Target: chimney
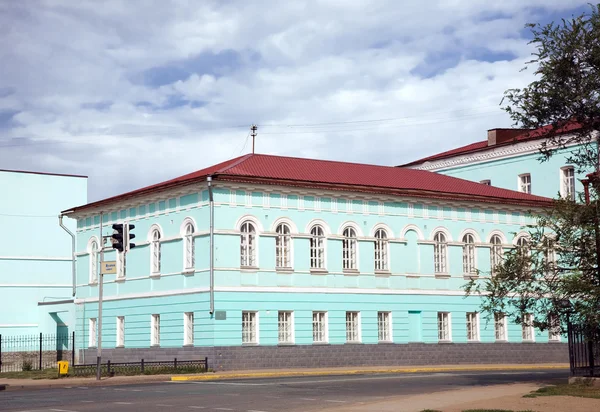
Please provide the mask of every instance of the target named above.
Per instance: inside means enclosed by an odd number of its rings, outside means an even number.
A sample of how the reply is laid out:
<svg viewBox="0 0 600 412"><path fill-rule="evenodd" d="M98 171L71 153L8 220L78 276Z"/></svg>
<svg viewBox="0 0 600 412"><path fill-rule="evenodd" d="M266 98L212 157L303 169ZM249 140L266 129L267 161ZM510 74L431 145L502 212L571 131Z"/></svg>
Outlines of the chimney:
<svg viewBox="0 0 600 412"><path fill-rule="evenodd" d="M492 129L488 130L488 146L492 146L507 142L512 140L518 136L525 133L531 129L504 129L498 128L500 129Z"/></svg>

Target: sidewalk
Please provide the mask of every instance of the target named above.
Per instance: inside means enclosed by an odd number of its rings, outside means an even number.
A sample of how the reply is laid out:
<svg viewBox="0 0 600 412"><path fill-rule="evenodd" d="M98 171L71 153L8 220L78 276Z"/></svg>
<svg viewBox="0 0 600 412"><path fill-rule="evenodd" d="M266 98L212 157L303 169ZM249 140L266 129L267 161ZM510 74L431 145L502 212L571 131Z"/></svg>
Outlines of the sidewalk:
<svg viewBox="0 0 600 412"><path fill-rule="evenodd" d="M106 377L98 382L95 377L81 378L41 379L12 379L0 378L0 391L4 385L6 390L33 389L119 385L123 385L170 381L202 381L247 378L270 378L300 376L351 375L368 374L398 374L448 372L489 371L547 370L556 369L569 369L569 364L530 364L450 365L428 366L417 367L413 366L367 367L332 368L292 369L272 370L224 371L220 372L190 375L150 375Z"/></svg>

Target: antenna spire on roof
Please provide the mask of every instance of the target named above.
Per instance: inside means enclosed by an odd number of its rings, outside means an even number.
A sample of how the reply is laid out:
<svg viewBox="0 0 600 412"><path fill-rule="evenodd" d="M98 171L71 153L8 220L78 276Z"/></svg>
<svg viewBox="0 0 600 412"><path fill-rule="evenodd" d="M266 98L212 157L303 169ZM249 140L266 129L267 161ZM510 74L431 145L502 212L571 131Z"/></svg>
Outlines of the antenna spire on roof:
<svg viewBox="0 0 600 412"><path fill-rule="evenodd" d="M257 135L257 126L253 124L250 129L251 129L252 143L252 154L256 153L255 152L255 139Z"/></svg>

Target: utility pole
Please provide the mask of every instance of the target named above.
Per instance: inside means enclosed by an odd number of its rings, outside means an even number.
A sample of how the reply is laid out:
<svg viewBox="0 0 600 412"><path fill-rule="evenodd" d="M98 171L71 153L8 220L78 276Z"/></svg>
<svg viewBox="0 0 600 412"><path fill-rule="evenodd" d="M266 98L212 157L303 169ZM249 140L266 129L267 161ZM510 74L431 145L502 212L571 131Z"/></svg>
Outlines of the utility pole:
<svg viewBox="0 0 600 412"><path fill-rule="evenodd" d="M257 135L257 126L253 124L251 127L252 145L252 154L256 153L255 152L255 139Z"/></svg>

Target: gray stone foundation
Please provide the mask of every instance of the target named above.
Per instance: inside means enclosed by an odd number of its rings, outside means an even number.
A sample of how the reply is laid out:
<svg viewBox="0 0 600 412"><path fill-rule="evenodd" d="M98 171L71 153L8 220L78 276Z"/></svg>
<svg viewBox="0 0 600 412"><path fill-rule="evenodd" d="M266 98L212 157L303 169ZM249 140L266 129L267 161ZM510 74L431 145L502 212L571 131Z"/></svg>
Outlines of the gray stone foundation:
<svg viewBox="0 0 600 412"><path fill-rule="evenodd" d="M200 359L208 356L209 368L216 370L237 370L335 367L366 366L391 366L467 364L523 364L546 363L569 363L567 343L462 343L440 344L408 343L410 344L366 344L320 345L258 346L227 347L141 348L103 349L103 362L139 362L143 357L144 361ZM84 349L85 363L96 363L96 349Z"/></svg>

